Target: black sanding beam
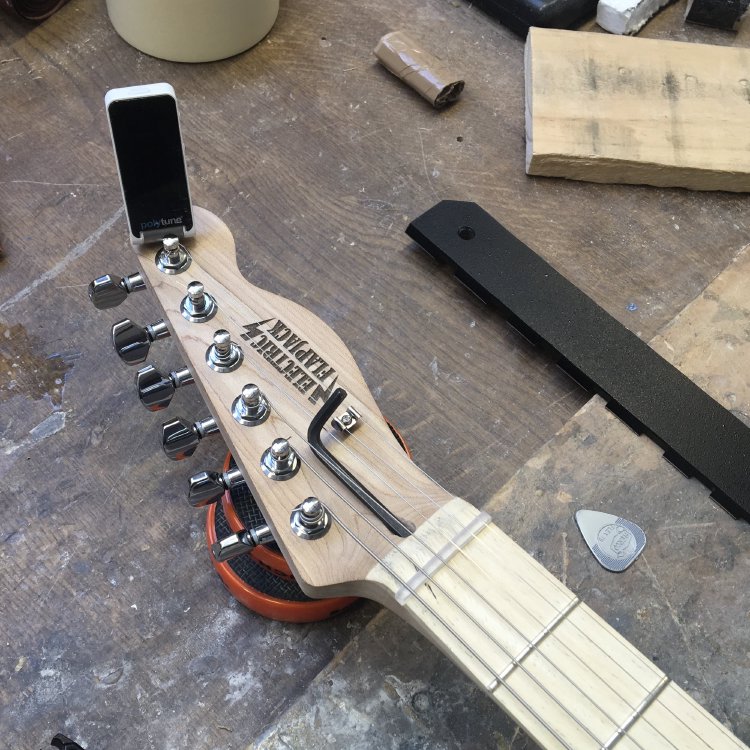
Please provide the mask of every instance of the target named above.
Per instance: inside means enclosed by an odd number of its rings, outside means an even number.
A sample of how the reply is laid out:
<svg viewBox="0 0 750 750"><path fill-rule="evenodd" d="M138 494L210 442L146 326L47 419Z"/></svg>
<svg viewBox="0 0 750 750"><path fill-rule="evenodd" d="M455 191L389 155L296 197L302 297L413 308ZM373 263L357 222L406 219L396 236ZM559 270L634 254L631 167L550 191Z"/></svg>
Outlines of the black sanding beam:
<svg viewBox="0 0 750 750"><path fill-rule="evenodd" d="M601 394L609 409L639 434L644 433L663 448L665 457L687 476L699 479L731 514L750 520L750 429L564 277L473 202L442 201L412 222L405 233L437 259L453 265L457 278L488 304L496 306L512 325L533 343L545 348L564 370L590 391Z"/></svg>

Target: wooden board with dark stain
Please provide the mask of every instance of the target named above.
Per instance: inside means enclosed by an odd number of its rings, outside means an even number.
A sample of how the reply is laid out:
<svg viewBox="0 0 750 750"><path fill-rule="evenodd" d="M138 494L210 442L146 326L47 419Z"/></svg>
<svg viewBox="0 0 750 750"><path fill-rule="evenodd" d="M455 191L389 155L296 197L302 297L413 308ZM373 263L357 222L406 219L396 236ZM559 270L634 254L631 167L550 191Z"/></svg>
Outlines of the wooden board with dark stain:
<svg viewBox="0 0 750 750"><path fill-rule="evenodd" d="M466 3L423 0L409 6L390 0L367 6L307 0L284 4L273 32L250 53L210 65L179 65L146 57L115 36L99 0L74 0L38 28L6 17L0 27L0 235L5 252L0 262L0 322L11 335L1 344L5 360L32 364L22 379L0 372L0 633L0 734L15 747L40 747L58 730L97 750L126 740L148 748L243 748L262 735L376 613L371 604L330 623L298 627L265 622L233 605L207 562L202 515L187 507L184 484L189 473L221 465L223 445L205 440L194 457L179 465L166 462L158 446L161 420L138 406L131 378L110 349L109 326L122 316L147 324L160 315L150 292L136 295L116 311L95 311L86 300L86 285L95 275L134 271L103 105L104 92L110 87L165 80L178 91L193 199L223 217L237 240L241 270L253 283L300 302L330 323L351 348L382 410L403 432L419 465L453 491L480 505L496 493L585 402L585 394L405 239L405 224L442 197L477 201L632 330L649 340L711 281L748 241L746 200L739 196L534 179L524 175L523 43ZM400 637L405 666L429 695L389 678L385 661L358 662L355 682L332 684L338 692L387 682L379 700L389 711L385 736L392 747L430 740L429 726L445 727L443 747L484 748L510 742L516 730L462 687L422 641L387 629L379 641L366 632L355 646ZM464 68L468 87L458 104L439 114L377 65L370 51L383 32L401 27ZM184 388L174 397L169 416L205 417L196 391ZM682 28L677 5L648 27L647 34L669 36ZM152 362L169 369L181 364L173 341L154 344ZM747 684L725 680L712 694L717 701L748 698ZM679 660L684 646L653 624L654 638L666 637L661 658ZM721 622L742 616L725 589ZM728 43L719 32L695 28L690 39ZM709 638L690 647L705 660L720 646ZM601 610L617 612L616 602L602 596Z"/></svg>
<svg viewBox="0 0 750 750"><path fill-rule="evenodd" d="M699 190L750 191L750 144L746 122L750 93L748 74L750 55L745 47L720 47L683 42L532 28L526 43L527 172L532 174L598 182L683 187Z"/></svg>

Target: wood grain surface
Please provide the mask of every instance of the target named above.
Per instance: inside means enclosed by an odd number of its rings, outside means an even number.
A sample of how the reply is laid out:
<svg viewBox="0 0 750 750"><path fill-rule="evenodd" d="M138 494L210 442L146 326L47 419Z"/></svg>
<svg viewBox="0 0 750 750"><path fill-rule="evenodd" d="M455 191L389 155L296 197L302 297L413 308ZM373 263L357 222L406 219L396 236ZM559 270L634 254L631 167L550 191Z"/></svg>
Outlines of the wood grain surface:
<svg viewBox="0 0 750 750"><path fill-rule="evenodd" d="M255 285L299 302L330 324L352 352L381 411L399 426L421 467L452 492L481 506L585 403L586 395L404 238L405 224L442 197L477 201L631 329L649 339L704 289L748 241L747 199L741 195L536 179L524 174L523 42L466 3L424 0L408 5L389 0L363 6L334 0L285 2L272 33L252 51L221 63L192 66L163 62L138 53L115 35L100 0L73 0L37 28L8 16L0 24L0 245L0 497L0 732L11 746L40 748L59 730L93 750L128 741L147 748L241 748L267 741L279 717L314 683L320 695L361 697L362 712L330 716L337 733L356 726L359 747L483 748L530 745L489 701L481 701L426 643L370 604L329 623L295 626L267 622L233 604L207 561L202 516L185 502L185 478L196 470L221 466L223 446L208 442L180 466L164 459L158 441L161 419L139 407L129 371L111 352L108 327L122 316L147 324L160 315L151 293L138 295L113 312L95 311L85 298L88 281L101 274L134 271L102 100L108 87L167 80L178 94L194 201L221 216L235 235L240 271ZM694 686L723 721L750 699L743 656L722 651L721 634L748 616L724 575L727 539L708 534L697 553L688 542L676 545L671 567L712 571L713 629L704 629L675 576L653 590L640 576L624 601L611 578L594 568L586 572L600 613L629 638L638 631L641 597L652 597L660 614L643 627L665 672L697 675L707 663L723 676ZM380 67L371 54L378 37L400 27L463 68L468 86L457 105L438 113ZM644 29L645 35L746 47L748 36L682 25L680 1ZM178 390L168 415L206 416L196 389ZM521 518L502 526L532 551L545 533ZM173 340L155 343L152 362L170 369L182 363ZM651 497L628 494L628 513L636 522L649 512ZM308 735L307 747L328 746L333 731ZM694 633L686 647L674 618ZM732 727L747 742L748 726ZM303 746L296 734L285 747Z"/></svg>
<svg viewBox="0 0 750 750"><path fill-rule="evenodd" d="M747 49L716 46L536 28L529 33L526 47L527 173L601 182L684 187L699 190L750 191L750 135L746 124L750 93L750 81L747 77L750 55Z"/></svg>

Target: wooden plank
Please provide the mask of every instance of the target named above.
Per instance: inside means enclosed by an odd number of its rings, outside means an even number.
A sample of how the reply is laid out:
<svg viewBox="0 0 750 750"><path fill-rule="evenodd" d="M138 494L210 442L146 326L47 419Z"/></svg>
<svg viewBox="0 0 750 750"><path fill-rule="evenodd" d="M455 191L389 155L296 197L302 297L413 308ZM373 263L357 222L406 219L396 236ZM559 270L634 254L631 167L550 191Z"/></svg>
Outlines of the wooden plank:
<svg viewBox="0 0 750 750"><path fill-rule="evenodd" d="M643 184L741 192L750 191L750 131L747 127L747 114L750 101L750 50L542 29L532 29L526 44L527 173L596 182Z"/></svg>

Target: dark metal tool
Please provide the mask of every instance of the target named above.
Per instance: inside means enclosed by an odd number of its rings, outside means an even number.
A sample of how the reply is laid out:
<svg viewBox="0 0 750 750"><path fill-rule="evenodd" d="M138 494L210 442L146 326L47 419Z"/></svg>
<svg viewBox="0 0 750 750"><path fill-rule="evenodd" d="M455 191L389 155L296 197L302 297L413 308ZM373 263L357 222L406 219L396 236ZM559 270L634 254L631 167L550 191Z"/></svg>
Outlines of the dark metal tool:
<svg viewBox="0 0 750 750"><path fill-rule="evenodd" d="M743 17L750 7L750 0L689 0L685 15L686 21L694 23L727 30L737 30Z"/></svg>
<svg viewBox="0 0 750 750"><path fill-rule="evenodd" d="M516 33L524 37L531 26L551 28L570 28L595 15L598 0L475 0L474 4L486 13L496 19Z"/></svg>
<svg viewBox="0 0 750 750"><path fill-rule="evenodd" d="M405 232L435 258L453 265L457 278L487 303L497 307L510 323L532 342L547 350L557 363L584 387L603 396L609 409L639 434L644 433L665 450L664 456L687 476L699 479L731 514L750 520L750 429L564 277L475 203L444 200L412 222Z"/></svg>
<svg viewBox="0 0 750 750"><path fill-rule="evenodd" d="M84 750L84 748L74 741L62 734L58 733L51 739L51 746L60 750Z"/></svg>

